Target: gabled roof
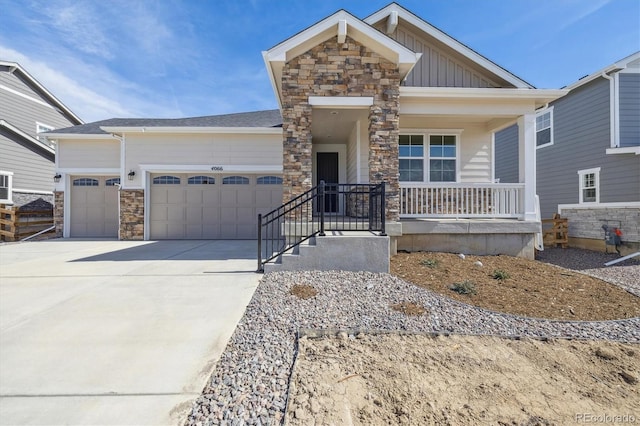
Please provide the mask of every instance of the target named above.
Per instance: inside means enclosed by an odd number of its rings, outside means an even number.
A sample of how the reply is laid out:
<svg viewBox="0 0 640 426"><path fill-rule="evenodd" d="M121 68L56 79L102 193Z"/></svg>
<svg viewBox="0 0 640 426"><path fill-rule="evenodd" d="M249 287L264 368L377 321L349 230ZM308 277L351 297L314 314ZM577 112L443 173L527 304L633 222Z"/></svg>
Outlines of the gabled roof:
<svg viewBox="0 0 640 426"><path fill-rule="evenodd" d="M220 115L169 119L129 118L114 118L51 131L44 134L54 138L55 136L96 135L108 136L111 132L124 131L163 131L192 129L206 131L216 129L252 129L279 128L283 125L279 110L265 110L261 111Z"/></svg>
<svg viewBox="0 0 640 426"><path fill-rule="evenodd" d="M398 4L393 2L364 19L364 22L373 25L389 17L397 22L398 17L421 30L431 37L448 46L459 54L491 73L512 84L517 88L535 88L533 86L485 57L452 37L447 34ZM396 27L389 25L387 29L392 30Z"/></svg>
<svg viewBox="0 0 640 426"><path fill-rule="evenodd" d="M604 68L593 73L585 76L581 78L577 81L565 87L568 90L572 90L583 85L588 83L593 80L603 75L603 74L607 74L624 69L633 65L636 68L640 68L640 50Z"/></svg>
<svg viewBox="0 0 640 426"><path fill-rule="evenodd" d="M10 134L12 139L17 140L22 144L33 148L50 161L54 161L55 153L54 149L35 138L29 135L10 123L3 119L0 119L0 130L4 129L8 133Z"/></svg>
<svg viewBox="0 0 640 426"><path fill-rule="evenodd" d="M330 38L337 36L339 41L344 40L347 35L365 45L392 62L398 64L401 78L405 77L415 65L422 54L414 52L374 28L345 10L342 9L264 52L263 56L278 102L280 102L282 69L285 63Z"/></svg>
<svg viewBox="0 0 640 426"><path fill-rule="evenodd" d="M33 90L46 99L53 105L71 122L77 124L85 123L67 107L32 76L18 63L8 61L0 60L0 66L4 66L9 67L10 72L19 74L24 79L27 81Z"/></svg>

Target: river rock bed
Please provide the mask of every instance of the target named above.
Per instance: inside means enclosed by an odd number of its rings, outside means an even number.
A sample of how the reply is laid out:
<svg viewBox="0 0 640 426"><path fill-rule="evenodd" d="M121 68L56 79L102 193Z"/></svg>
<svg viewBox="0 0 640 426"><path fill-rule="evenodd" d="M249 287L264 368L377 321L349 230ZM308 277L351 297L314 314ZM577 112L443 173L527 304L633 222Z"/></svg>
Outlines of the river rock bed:
<svg viewBox="0 0 640 426"><path fill-rule="evenodd" d="M275 425L281 423L286 409L289 379L295 356L297 332L302 329L346 330L351 334L373 332L443 333L590 339L602 339L633 343L640 343L640 318L615 321L591 322L569 322L527 318L493 312L461 303L408 283L392 275L363 272L306 271L269 273L264 276L218 363L209 383L197 400L185 424L190 425ZM392 309L391 305L410 301L427 309L423 316L408 316ZM290 294L291 288L295 285L309 284L319 292L314 298L302 299ZM629 282L622 277L626 268L633 277L637 272L638 265L620 269L616 274L616 281Z"/></svg>

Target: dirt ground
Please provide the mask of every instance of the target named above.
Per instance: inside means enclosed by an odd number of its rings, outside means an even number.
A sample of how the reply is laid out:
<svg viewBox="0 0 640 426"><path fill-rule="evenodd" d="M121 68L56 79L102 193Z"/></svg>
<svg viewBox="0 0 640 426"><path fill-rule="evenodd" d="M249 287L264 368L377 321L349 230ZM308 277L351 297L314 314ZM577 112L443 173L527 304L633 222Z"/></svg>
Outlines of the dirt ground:
<svg viewBox="0 0 640 426"><path fill-rule="evenodd" d="M476 256L468 255L463 259L456 254L429 252L401 253L391 258L391 273L409 282L466 303L496 311L538 318L569 320L601 320L620 319L640 316L640 299L619 287L589 276L541 262L506 256ZM461 284L467 281L476 294L461 294L450 289L455 283ZM496 275L503 278L497 280Z"/></svg>
<svg viewBox="0 0 640 426"><path fill-rule="evenodd" d="M598 341L510 339L481 336L425 336L388 334L348 336L343 332L337 336L317 339L301 337L298 357L294 369L286 418L290 425L386 425L390 424L419 425L558 425L588 423L640 423L640 345ZM597 421L597 416L606 416L610 421Z"/></svg>

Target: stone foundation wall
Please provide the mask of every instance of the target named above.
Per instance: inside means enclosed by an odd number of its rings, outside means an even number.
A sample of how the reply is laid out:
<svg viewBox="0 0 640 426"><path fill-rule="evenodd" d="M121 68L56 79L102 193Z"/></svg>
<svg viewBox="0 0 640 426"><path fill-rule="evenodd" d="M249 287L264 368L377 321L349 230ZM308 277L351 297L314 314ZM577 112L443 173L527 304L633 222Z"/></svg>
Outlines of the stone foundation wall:
<svg viewBox="0 0 640 426"><path fill-rule="evenodd" d="M569 233L570 238L604 239L604 232L602 225L607 225L611 227L618 227L623 231L622 240L636 243L640 242L640 207L630 208L614 208L606 207L602 208L594 207L592 208L572 208L562 209L561 216L568 219Z"/></svg>
<svg viewBox="0 0 640 426"><path fill-rule="evenodd" d="M144 190L126 190L122 189L119 193L120 197L120 217L119 240L144 240Z"/></svg>
<svg viewBox="0 0 640 426"><path fill-rule="evenodd" d="M312 176L312 145L311 134L312 108L309 102L309 96L341 97L346 96L374 97L369 113L369 183L387 182L387 215L390 220L397 220L399 215L398 150L399 120L399 96L400 78L398 66L348 36L343 44L334 37L287 62L283 68L282 83L283 147L284 158L283 201L286 202L310 189L313 185Z"/></svg>
<svg viewBox="0 0 640 426"><path fill-rule="evenodd" d="M42 210L51 209L54 201L54 195L50 193L25 193L14 191L12 193L13 206L20 207L24 210Z"/></svg>
<svg viewBox="0 0 640 426"><path fill-rule="evenodd" d="M56 191L54 194L54 209L53 211L54 215L55 235L59 238L63 237L64 217L64 192L60 191Z"/></svg>
<svg viewBox="0 0 640 426"><path fill-rule="evenodd" d="M569 237L569 246L591 250L614 252L616 247L606 245L604 241L604 231L601 227L606 224L610 227L619 227L623 234L621 238L623 244L618 248L623 256L640 250L640 207L623 208L617 207L595 207L589 208L572 208L562 209L561 216L568 219Z"/></svg>

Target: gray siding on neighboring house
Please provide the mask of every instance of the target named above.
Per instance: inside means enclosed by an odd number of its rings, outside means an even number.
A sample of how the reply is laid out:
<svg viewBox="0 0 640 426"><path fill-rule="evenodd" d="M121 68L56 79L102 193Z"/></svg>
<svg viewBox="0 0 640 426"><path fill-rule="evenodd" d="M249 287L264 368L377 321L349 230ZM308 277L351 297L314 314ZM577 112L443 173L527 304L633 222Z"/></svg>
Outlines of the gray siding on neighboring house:
<svg viewBox="0 0 640 426"><path fill-rule="evenodd" d="M36 122L57 128L63 128L71 126L75 124L66 119L58 110L51 106L46 106L42 104L10 92L0 87L0 118L5 120L14 126L31 136L36 138ZM26 83L15 75L4 72L0 72L0 84L18 92L46 103L49 105L47 101L40 96L37 92L31 90Z"/></svg>
<svg viewBox="0 0 640 426"><path fill-rule="evenodd" d="M0 170L13 172L13 181L12 185L14 190L20 190L41 191L46 192L53 191L54 187L53 177L55 169L53 159L49 159L29 147L25 146L10 139L0 131Z"/></svg>
<svg viewBox="0 0 640 426"><path fill-rule="evenodd" d="M633 155L606 155L606 149L610 147L609 86L609 81L603 78L598 79L575 89L569 94L553 103L554 108L553 117L554 144L537 150L537 191L540 197L542 218L548 218L557 211L557 204L577 204L579 200L579 181L578 170L600 167L600 203L617 202L640 201L640 157Z"/></svg>
<svg viewBox="0 0 640 426"><path fill-rule="evenodd" d="M499 179L500 183L517 183L519 180L519 155L518 132L518 126L515 124L495 133L495 144L494 148L495 152L494 158L495 164L495 178Z"/></svg>
<svg viewBox="0 0 640 426"><path fill-rule="evenodd" d="M640 73L621 73L619 76L619 109L620 147L640 146Z"/></svg>

